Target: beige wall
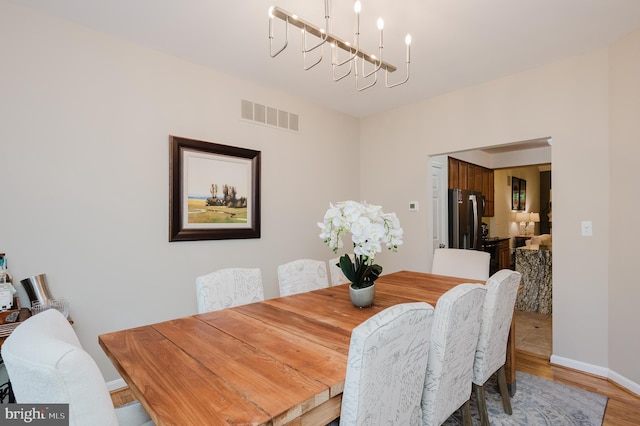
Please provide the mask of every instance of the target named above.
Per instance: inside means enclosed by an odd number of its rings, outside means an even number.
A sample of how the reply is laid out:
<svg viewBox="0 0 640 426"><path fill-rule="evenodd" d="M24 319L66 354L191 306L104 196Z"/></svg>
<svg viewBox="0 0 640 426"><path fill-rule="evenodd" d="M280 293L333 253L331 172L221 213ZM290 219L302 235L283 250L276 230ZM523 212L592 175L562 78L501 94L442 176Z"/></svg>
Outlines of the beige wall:
<svg viewBox="0 0 640 426"><path fill-rule="evenodd" d="M594 201L599 202L601 197L610 199L611 233L610 231L609 312L608 322L610 361L611 368L618 374L635 383L640 383L640 334L639 323L640 289L637 264L640 236L637 219L640 208L640 198L635 195L640 180L637 175L640 152L640 86L639 82L640 70L640 29L613 44L610 50L610 114L611 126L609 135L610 139L610 179L609 194L599 193ZM554 205L556 200L554 188Z"/></svg>
<svg viewBox="0 0 640 426"><path fill-rule="evenodd" d="M17 280L46 272L53 296L68 298L80 341L98 362L108 381L118 377L97 343L98 334L196 313L194 278L224 266L261 267L268 298L277 296L276 265L300 257L328 259L334 255L321 241L316 223L322 219L330 201L359 197L357 120L176 59L7 4L0 4L0 56L2 64L0 92L2 212L0 224L0 251L7 253L10 270ZM168 138L171 134L262 151L262 239L168 243ZM240 99L251 100L300 114L300 133L295 133L246 122L240 119Z"/></svg>
<svg viewBox="0 0 640 426"><path fill-rule="evenodd" d="M399 212L405 231L405 244L399 257L389 257L386 264L389 270L405 268L429 271L431 262L430 188L429 155L438 154L551 136L554 142L552 149L554 204L554 315L553 346L554 360L599 373L605 373L609 363L609 306L608 302L609 248L609 220L608 193L609 188L608 99L608 51L603 49L536 69L455 92L362 120L361 126L362 164L362 195ZM581 220L593 220L594 236L589 238L579 236ZM408 200L418 200L425 208L408 217L406 207ZM635 327L629 326L618 331L629 338L638 335ZM620 357L637 359L637 354L627 353ZM624 372L635 377L637 366ZM594 194L602 195L601 202L594 202ZM385 141L393 141L392 149Z"/></svg>
<svg viewBox="0 0 640 426"><path fill-rule="evenodd" d="M631 195L633 163L638 156L638 70L639 32L607 48L358 121L335 112L179 60L0 2L0 37L11 42L0 44L3 67L0 83L0 111L3 133L0 148L3 216L0 222L0 248L8 255L10 270L17 279L46 271L54 294L69 298L76 331L109 380L117 376L96 342L100 333L195 313L194 277L222 266L257 266L263 269L267 298L277 295L276 264L298 257L330 258L315 228L330 200L361 198L397 212L405 229L405 244L397 255L385 253L379 257L387 272L402 269L431 270L430 155L551 136L553 140L554 243L554 360L600 374L609 368L636 387L640 380L637 318L630 317L640 303L640 295L631 264L637 250L631 213L639 203ZM168 243L168 141L169 133L263 151L262 196L262 239ZM239 99L248 99L300 114L301 131L293 134L239 120ZM580 237L580 220L593 220L594 237ZM408 201L420 201L420 211L408 212ZM625 209L614 208L624 199Z"/></svg>

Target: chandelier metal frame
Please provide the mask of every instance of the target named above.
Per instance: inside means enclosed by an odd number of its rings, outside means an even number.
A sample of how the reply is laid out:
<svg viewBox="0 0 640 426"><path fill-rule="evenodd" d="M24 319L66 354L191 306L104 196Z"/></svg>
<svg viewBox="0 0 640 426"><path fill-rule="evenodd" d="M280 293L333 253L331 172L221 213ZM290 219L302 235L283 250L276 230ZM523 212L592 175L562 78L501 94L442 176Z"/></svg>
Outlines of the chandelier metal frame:
<svg viewBox="0 0 640 426"><path fill-rule="evenodd" d="M410 54L411 36L407 35L405 39L406 49L406 79L395 83L389 83L389 74L397 70L396 66L382 59L383 47L383 33L384 21L379 17L377 24L379 32L379 38L378 55L368 53L360 48L360 20L361 4L359 0L354 3L355 20L354 43L349 42L331 33L330 0L325 0L325 28L321 28L277 6L272 6L269 10L269 33L270 55L273 59L288 47L289 39L289 25L299 28L302 34L302 44L303 66L304 70L309 70L321 62L323 58L323 49L325 44L329 44L332 50L331 59L333 81L337 82L348 76L354 70L356 90L362 91L376 85L379 70L384 70L386 87L391 88L404 84L409 80L410 72ZM273 23L274 17L284 21L285 25L283 45L274 51L274 38ZM307 65L307 54L317 50L321 50L318 59ZM315 37L319 41L308 48L308 35ZM368 84L361 86L359 81L373 76L373 80ZM339 60L339 51L347 52L347 57L343 60ZM342 67L349 69L340 75L336 72ZM366 63L372 64L372 68L369 72L365 68Z"/></svg>

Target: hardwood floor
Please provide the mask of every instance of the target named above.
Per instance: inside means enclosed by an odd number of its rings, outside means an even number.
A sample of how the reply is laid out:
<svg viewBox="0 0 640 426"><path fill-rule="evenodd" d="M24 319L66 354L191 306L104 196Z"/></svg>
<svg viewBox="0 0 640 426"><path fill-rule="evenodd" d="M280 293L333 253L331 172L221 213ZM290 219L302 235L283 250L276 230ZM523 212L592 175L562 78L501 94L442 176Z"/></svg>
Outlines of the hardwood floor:
<svg viewBox="0 0 640 426"><path fill-rule="evenodd" d="M549 359L552 353L552 316L538 313L527 312L516 310L514 315L515 317L515 341L516 349L535 354L545 356Z"/></svg>
<svg viewBox="0 0 640 426"><path fill-rule="evenodd" d="M516 350L516 370L521 371L547 379L562 383L607 396L609 400L605 411L603 426L637 426L640 422L640 396L632 393L606 379L563 367L550 364L548 358L519 350Z"/></svg>
<svg viewBox="0 0 640 426"><path fill-rule="evenodd" d="M115 390L110 392L111 396L114 406L118 407L135 401L136 399L132 392L127 387Z"/></svg>
<svg viewBox="0 0 640 426"><path fill-rule="evenodd" d="M548 358L519 350L516 350L516 369L520 371L535 375L540 377L580 388L607 396L609 400L605 412L603 426L636 426L640 424L640 396L635 395L612 382L602 378L563 367L555 366L549 363ZM129 389L125 388L111 392L112 399L115 406L120 406L135 400Z"/></svg>

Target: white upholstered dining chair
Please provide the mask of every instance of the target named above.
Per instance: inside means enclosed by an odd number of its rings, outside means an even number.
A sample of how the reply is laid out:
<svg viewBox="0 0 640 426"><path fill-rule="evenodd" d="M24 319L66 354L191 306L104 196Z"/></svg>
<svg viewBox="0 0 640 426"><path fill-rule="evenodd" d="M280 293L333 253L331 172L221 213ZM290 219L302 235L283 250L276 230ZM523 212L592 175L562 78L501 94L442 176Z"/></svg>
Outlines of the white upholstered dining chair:
<svg viewBox="0 0 640 426"><path fill-rule="evenodd" d="M474 358L480 329L480 321L486 290L484 284L461 284L446 292L439 298L435 309L434 320L429 351L427 368L422 397L422 426L439 426L458 409L463 407L463 421L465 425L471 425L471 420L469 399L471 395Z"/></svg>
<svg viewBox="0 0 640 426"><path fill-rule="evenodd" d="M489 277L490 265L490 254L484 251L460 249L440 248L435 250L433 259L432 272L434 274L486 281Z"/></svg>
<svg viewBox="0 0 640 426"><path fill-rule="evenodd" d="M196 278L196 296L199 313L203 313L256 302L264 300L264 292L260 268L224 268Z"/></svg>
<svg viewBox="0 0 640 426"><path fill-rule="evenodd" d="M498 372L498 384L502 399L504 411L508 414L513 414L506 382L505 369L507 342L511 325L517 293L521 278L521 273L506 269L497 272L489 278L486 284L487 292L483 309L482 318L478 342L476 350L473 371L473 388L477 398L481 424L485 426L489 426L489 421L484 389L484 385L494 373Z"/></svg>
<svg viewBox="0 0 640 426"><path fill-rule="evenodd" d="M94 360L83 349L73 329L67 319L58 310L50 309L31 317L17 327L4 343L1 349L2 356L18 403L37 403L41 404L62 403L69 404L69 425L81 426L88 425L102 426L131 425L153 425L152 421L139 403L134 403L115 409L103 377Z"/></svg>
<svg viewBox="0 0 640 426"><path fill-rule="evenodd" d="M277 271L280 292L280 296L287 296L328 287L329 285L327 274L327 266L325 261L321 261L310 259L298 259L278 266Z"/></svg>
<svg viewBox="0 0 640 426"><path fill-rule="evenodd" d="M341 269L338 265L340 260L339 256L338 258L334 258L329 260L329 269L331 281L331 286L335 286L347 283L349 283L349 281L344 274ZM348 254L348 255L353 262L353 254Z"/></svg>
<svg viewBox="0 0 640 426"><path fill-rule="evenodd" d="M349 351L339 424L343 426L394 425L420 426L421 422L421 397L429 351L429 343L433 319L434 307L424 302L417 302L394 305L383 310L356 327L352 332Z"/></svg>

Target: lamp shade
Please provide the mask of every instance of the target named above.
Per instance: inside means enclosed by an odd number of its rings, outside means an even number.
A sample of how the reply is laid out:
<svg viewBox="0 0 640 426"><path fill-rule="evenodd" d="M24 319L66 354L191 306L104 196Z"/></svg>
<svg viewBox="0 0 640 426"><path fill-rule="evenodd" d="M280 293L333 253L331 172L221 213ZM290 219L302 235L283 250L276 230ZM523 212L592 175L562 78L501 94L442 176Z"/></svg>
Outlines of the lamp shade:
<svg viewBox="0 0 640 426"><path fill-rule="evenodd" d="M530 220L530 214L525 212L518 212L520 213L516 213L515 221L518 222L529 222Z"/></svg>
<svg viewBox="0 0 640 426"><path fill-rule="evenodd" d="M531 212L529 221L534 222L540 222L540 217L539 213L532 213Z"/></svg>

